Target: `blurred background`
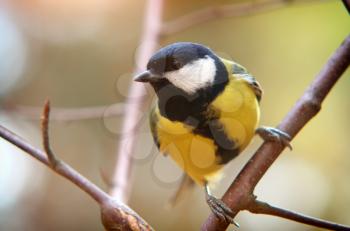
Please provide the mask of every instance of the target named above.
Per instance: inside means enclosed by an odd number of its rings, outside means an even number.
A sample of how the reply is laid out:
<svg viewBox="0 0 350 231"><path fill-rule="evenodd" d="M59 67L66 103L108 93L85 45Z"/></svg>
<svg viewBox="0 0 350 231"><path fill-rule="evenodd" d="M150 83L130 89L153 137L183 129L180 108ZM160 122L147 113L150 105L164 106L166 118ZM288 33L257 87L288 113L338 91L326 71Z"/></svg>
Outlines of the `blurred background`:
<svg viewBox="0 0 350 231"><path fill-rule="evenodd" d="M53 107L74 108L92 106L109 106L126 101L142 29L145 1L79 0L73 1L15 0L7 1L0 1L0 124L16 132L33 144L40 147L41 140L38 120L21 111L13 110L14 106L22 105L40 108L46 98L50 98ZM209 21L162 38L159 46L178 41L190 41L205 44L224 57L233 59L242 64L258 79L264 89L261 124L275 126L289 110L333 52L350 32L350 18L341 1L289 1L288 6L258 13ZM350 71L348 70L327 97L320 114L309 123L292 142L294 151L286 150L265 176L256 189L258 197L273 204L321 218L350 225L350 152L348 146L350 138L350 105L349 101ZM44 166L0 138L0 230L102 230L99 209L93 200L69 182L53 173ZM209 213L202 188L196 188L174 208L168 209L167 204L177 187L182 173L172 161L159 155L153 145L148 128L148 124L146 120L140 125L138 142L134 156L134 166L131 179L132 187L130 206L158 230L197 230ZM104 189L109 190L100 175L100 168L108 175L112 174L123 115L67 122L51 121L51 140L53 149L61 158ZM235 219L241 226L240 230L313 230L317 229L282 219L243 212ZM214 5L239 3L243 1L177 0L165 0L163 14L166 21L202 8ZM234 177L261 142L257 137L244 153L225 167L225 177L213 192L220 197Z"/></svg>

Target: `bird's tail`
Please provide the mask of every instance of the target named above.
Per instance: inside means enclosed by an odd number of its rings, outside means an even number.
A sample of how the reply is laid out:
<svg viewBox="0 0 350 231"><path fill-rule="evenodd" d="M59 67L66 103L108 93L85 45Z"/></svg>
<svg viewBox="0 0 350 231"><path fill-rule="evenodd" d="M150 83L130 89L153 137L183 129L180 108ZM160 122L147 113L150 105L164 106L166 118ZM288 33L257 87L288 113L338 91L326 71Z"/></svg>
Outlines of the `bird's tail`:
<svg viewBox="0 0 350 231"><path fill-rule="evenodd" d="M177 189L173 196L169 199L168 206L168 207L173 208L185 195L190 189L192 189L195 183L188 175L184 174L183 175L180 184Z"/></svg>

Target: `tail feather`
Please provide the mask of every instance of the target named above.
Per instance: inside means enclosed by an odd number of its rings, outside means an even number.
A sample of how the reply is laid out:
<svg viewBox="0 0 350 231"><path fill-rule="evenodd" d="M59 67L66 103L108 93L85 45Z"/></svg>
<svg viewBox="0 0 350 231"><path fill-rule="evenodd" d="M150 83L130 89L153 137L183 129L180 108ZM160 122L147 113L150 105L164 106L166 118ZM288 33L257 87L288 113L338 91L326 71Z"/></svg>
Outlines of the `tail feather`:
<svg viewBox="0 0 350 231"><path fill-rule="evenodd" d="M178 188L174 194L169 200L168 206L171 208L173 208L185 195L188 190L192 189L195 183L188 175L184 174L183 175L180 184L178 187Z"/></svg>

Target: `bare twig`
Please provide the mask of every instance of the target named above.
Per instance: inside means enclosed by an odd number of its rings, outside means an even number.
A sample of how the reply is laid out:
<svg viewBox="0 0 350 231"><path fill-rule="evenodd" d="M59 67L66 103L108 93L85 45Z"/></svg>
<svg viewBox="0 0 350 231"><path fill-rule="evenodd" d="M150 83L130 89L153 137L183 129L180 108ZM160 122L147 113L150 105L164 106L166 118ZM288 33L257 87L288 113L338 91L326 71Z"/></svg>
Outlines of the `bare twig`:
<svg viewBox="0 0 350 231"><path fill-rule="evenodd" d="M61 161L61 167L58 169L54 169L57 173L66 178L76 185L92 197L96 202L100 203L104 203L104 201L108 199L108 195L99 188L77 172L68 165ZM26 141L22 138L0 125L0 137L1 137L13 144L44 164L51 168L51 166L45 152L33 146Z"/></svg>
<svg viewBox="0 0 350 231"><path fill-rule="evenodd" d="M55 156L51 149L50 145L49 136L49 124L50 106L50 102L51 101L47 100L44 105L44 107L41 119L42 123L41 122L42 130L43 146L46 153L48 157L49 163L52 166L50 167L56 168L56 167L59 163L59 161Z"/></svg>
<svg viewBox="0 0 350 231"><path fill-rule="evenodd" d="M59 108L55 107L51 109L50 121L64 121L62 122L79 121L89 119L97 119L118 116L123 114L124 110L124 105L117 103L117 104L102 106L89 107L71 108ZM16 113L16 115L23 116L30 119L36 120L38 119L42 109L41 107L37 107L20 105L5 105L6 112Z"/></svg>
<svg viewBox="0 0 350 231"><path fill-rule="evenodd" d="M304 127L306 123L318 113L321 108L321 104L331 89L350 64L350 34L335 52L328 61L322 70L297 102L278 127L283 131L288 133L292 138ZM284 149L278 144L270 142L264 142L247 164L244 167L237 177L223 196L223 200L232 210L236 215L239 211L247 208L252 199L252 194L255 187L262 177ZM202 230L210 231L211 230L225 230L228 224L223 221L218 220L212 213L202 226ZM294 220L298 220L296 216ZM335 231L337 227L333 227Z"/></svg>
<svg viewBox="0 0 350 231"><path fill-rule="evenodd" d="M284 218L299 222L300 223L311 225L316 227L323 228L331 230L341 230L343 231L350 230L350 227L335 223L320 219L315 218L291 211L273 206L265 202L264 202L257 200L253 200L251 204L248 206L247 210L253 213L258 214L263 214L275 216Z"/></svg>
<svg viewBox="0 0 350 231"><path fill-rule="evenodd" d="M221 5L213 6L198 10L182 16L168 22L164 22L162 26L161 33L164 37L184 30L193 26L209 21L220 18L224 18L242 16L277 9L285 6L292 3L301 1L285 0L261 0L259 1L248 1L237 3L230 4L226 5ZM311 2L309 1L303 1L304 2Z"/></svg>
<svg viewBox="0 0 350 231"><path fill-rule="evenodd" d="M113 187L110 193L112 196L122 201L127 201L128 197L128 188L131 184L130 181L131 161L132 153L135 147L136 142L136 131L137 125L140 119L141 110L147 99L144 85L134 82L132 82L126 107L128 115L124 117L124 121L122 131L122 136L119 143L118 150L118 156L113 179ZM148 0L146 4L146 8L143 33L141 40L141 43L138 54L136 58L136 66L135 73L139 72L141 68L145 67L149 58L158 46L160 29L160 25L162 14L163 4L163 0Z"/></svg>
<svg viewBox="0 0 350 231"><path fill-rule="evenodd" d="M46 153L39 149L34 147L22 138L0 125L0 136L24 151L50 168L57 173L73 183L89 195L100 205L102 217L102 222L107 230L154 230L140 216L127 206L121 202L113 199L106 193L63 161L58 160L50 148L48 132L50 106L48 100L45 105L42 121L42 131L45 149Z"/></svg>

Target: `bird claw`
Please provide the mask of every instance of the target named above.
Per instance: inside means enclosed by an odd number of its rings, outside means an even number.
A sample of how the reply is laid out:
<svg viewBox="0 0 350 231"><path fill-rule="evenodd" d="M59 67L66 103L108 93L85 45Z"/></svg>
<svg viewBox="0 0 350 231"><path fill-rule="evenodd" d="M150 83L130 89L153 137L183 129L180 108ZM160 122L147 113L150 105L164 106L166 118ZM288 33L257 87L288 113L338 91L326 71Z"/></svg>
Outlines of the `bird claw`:
<svg viewBox="0 0 350 231"><path fill-rule="evenodd" d="M270 127L260 127L256 129L256 134L258 134L262 139L266 141L277 142L284 146L286 146L291 150L292 150L292 146L290 143L291 139L290 135L278 129Z"/></svg>
<svg viewBox="0 0 350 231"><path fill-rule="evenodd" d="M234 221L234 214L230 208L221 200L211 195L207 195L206 200L211 210L219 219L235 225L236 227L240 227L238 223Z"/></svg>

